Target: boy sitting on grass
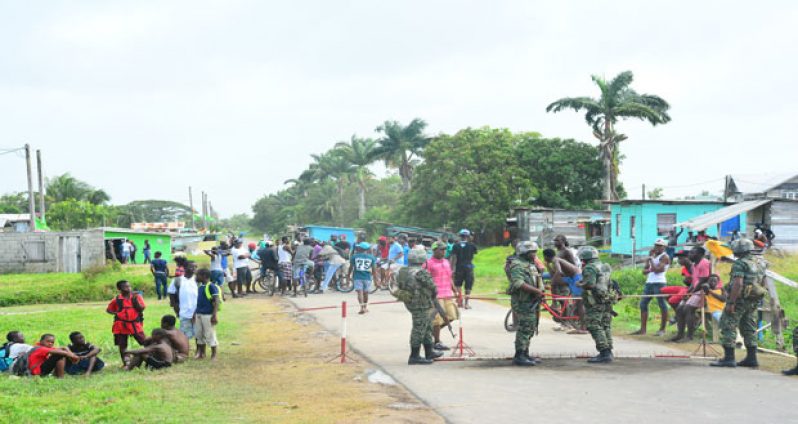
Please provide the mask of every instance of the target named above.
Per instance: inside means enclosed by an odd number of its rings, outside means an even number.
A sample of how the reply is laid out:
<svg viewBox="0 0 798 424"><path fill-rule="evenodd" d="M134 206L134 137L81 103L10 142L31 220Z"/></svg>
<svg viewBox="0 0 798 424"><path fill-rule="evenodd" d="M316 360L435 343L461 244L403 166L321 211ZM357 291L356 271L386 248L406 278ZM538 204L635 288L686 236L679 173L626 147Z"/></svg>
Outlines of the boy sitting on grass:
<svg viewBox="0 0 798 424"><path fill-rule="evenodd" d="M167 342L167 336L165 330L161 329L154 329L152 332L151 343L147 346L141 349L125 351L125 354L129 359L125 369L129 371L140 366L142 363L146 363L145 367L154 370L171 367L174 361L174 352L171 346Z"/></svg>
<svg viewBox="0 0 798 424"><path fill-rule="evenodd" d="M78 331L70 333L69 337L72 344L67 347L67 350L78 356L78 363L71 363L66 366L66 372L71 375L79 375L83 374L88 377L94 372L102 370L104 366L104 362L96 356L101 352L101 349L87 342L84 336Z"/></svg>
<svg viewBox="0 0 798 424"><path fill-rule="evenodd" d="M167 341L171 346L174 351L175 359L175 363L181 362L188 358L189 354L189 339L181 331L176 328L176 317L173 315L164 315L161 320L161 329L165 331L166 335ZM148 338L144 344L146 346L152 344L152 338Z"/></svg>
<svg viewBox="0 0 798 424"><path fill-rule="evenodd" d="M52 374L57 378L63 378L65 373L66 360L68 359L74 362L78 362L78 356L68 350L54 347L55 343L55 336L51 334L45 334L41 336L40 341L27 353L28 367L31 375L38 375L42 377Z"/></svg>

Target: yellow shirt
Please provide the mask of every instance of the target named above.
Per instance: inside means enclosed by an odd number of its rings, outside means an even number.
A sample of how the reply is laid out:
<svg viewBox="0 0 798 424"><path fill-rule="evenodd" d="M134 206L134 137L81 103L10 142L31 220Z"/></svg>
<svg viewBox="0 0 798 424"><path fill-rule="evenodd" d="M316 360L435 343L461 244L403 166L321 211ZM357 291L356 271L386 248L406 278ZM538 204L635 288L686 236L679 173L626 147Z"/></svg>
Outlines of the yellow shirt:
<svg viewBox="0 0 798 424"><path fill-rule="evenodd" d="M712 313L723 310L725 306L725 302L722 301L708 294L706 296L707 308L709 313ZM718 289L716 290L711 290L711 292L721 296L722 290Z"/></svg>

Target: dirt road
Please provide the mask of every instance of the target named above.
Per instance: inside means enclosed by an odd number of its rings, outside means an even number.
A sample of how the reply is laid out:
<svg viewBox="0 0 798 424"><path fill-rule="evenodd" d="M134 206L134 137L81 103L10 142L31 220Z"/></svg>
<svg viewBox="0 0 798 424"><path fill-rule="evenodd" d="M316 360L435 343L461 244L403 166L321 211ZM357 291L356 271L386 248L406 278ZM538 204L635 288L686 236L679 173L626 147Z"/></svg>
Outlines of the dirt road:
<svg viewBox="0 0 798 424"><path fill-rule="evenodd" d="M441 362L428 366L407 366L410 317L401 304L372 305L370 314L358 315L355 295L328 294L292 299L299 308L338 305L343 299L349 302L348 338L350 346L382 368L449 421L454 423L517 422L531 421L613 423L639 422L675 424L681 419L704 423L749 423L754 419L764 422L798 422L792 403L798 398L798 380L750 369L717 369L708 366L705 360L671 359L619 359L608 365L587 365L584 359L567 359L557 357L595 353L590 335L571 335L553 331L554 323L543 319L539 336L533 338L531 351L545 358L543 364L532 368L513 367L507 360L468 362ZM507 308L489 302L474 302L474 308L464 312L464 340L481 357L512 356L514 334L505 332L502 324ZM659 354L685 354L681 351L669 350L661 345L616 337L615 354L621 356L635 356ZM341 325L340 309L309 312L328 330L338 333ZM385 291L372 297L372 301L394 300ZM445 344L454 345L452 338L448 334L442 338Z"/></svg>

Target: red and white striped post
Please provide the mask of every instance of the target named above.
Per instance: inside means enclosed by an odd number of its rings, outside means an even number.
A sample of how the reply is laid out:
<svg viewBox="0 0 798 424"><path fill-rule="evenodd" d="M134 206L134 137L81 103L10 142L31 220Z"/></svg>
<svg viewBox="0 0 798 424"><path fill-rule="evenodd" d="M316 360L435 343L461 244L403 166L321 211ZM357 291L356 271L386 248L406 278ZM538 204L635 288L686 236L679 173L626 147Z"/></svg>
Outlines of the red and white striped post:
<svg viewBox="0 0 798 424"><path fill-rule="evenodd" d="M346 319L347 315L347 302L342 300L341 308L342 312L341 345L341 351L340 355L342 364L346 362L346 347L347 327L347 323Z"/></svg>

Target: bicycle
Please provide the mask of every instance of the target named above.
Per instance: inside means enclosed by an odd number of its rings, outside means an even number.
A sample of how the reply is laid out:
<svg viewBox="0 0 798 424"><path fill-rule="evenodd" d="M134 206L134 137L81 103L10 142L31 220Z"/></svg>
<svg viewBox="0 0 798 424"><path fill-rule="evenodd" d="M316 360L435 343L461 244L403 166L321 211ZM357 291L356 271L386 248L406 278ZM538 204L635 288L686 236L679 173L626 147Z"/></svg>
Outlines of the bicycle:
<svg viewBox="0 0 798 424"><path fill-rule="evenodd" d="M255 281L255 284L252 286L254 291L256 287L261 286L259 287L270 296L273 296L276 290L276 287L278 283L274 270L266 269L265 272L259 273L258 277Z"/></svg>
<svg viewBox="0 0 798 424"><path fill-rule="evenodd" d="M313 269L312 265L307 265L299 267L298 276L298 281L294 281L294 290L296 294L296 288L300 287L304 296L307 297L308 292L312 291L313 281L312 274L313 276ZM308 276L308 271L310 272Z"/></svg>
<svg viewBox="0 0 798 424"><path fill-rule="evenodd" d="M555 322L562 323L572 321L577 321L581 318L577 315L570 315L575 309L575 301L568 296L563 296L550 293L545 293L539 305L545 310L550 313ZM507 332L517 332L518 326L516 317L511 308L506 315L504 321L504 327ZM560 308L552 307L547 301L547 296L553 302L562 302Z"/></svg>
<svg viewBox="0 0 798 424"><path fill-rule="evenodd" d="M386 273L379 283L375 281L368 293L372 294L380 290L387 290L392 293L396 290L396 277L393 271L391 264L390 263L386 270Z"/></svg>

